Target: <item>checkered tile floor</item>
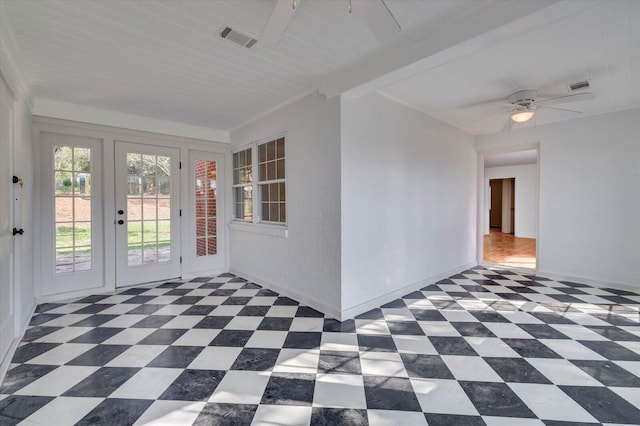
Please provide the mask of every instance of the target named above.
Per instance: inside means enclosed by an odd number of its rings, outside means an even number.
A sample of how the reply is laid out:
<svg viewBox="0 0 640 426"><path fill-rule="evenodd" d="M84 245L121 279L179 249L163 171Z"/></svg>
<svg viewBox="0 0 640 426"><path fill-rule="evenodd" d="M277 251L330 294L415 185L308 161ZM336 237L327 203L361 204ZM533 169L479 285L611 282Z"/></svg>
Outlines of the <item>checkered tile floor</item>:
<svg viewBox="0 0 640 426"><path fill-rule="evenodd" d="M129 289L114 295L92 296L66 303L39 305L0 390L0 424L68 424L327 425L511 425L640 424L640 295L478 267L426 287L344 323L325 318L319 312L231 274Z"/></svg>

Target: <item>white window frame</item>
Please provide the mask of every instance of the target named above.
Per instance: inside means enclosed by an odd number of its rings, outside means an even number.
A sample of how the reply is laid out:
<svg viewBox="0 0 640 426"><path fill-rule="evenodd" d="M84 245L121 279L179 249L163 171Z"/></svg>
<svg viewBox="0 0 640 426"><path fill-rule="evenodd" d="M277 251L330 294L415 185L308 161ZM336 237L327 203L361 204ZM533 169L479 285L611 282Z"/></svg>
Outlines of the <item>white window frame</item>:
<svg viewBox="0 0 640 426"><path fill-rule="evenodd" d="M233 209L232 222L230 226L233 229L259 233L269 235L287 237L289 215L288 202L289 198L287 180L288 175L287 154L287 141L288 137L286 133L281 133L243 145L232 151L231 161L233 165L233 157L236 153L241 152L247 149L251 149L252 183L251 181L252 193L252 210L253 218L251 221L242 219L236 217L235 212L236 201L235 196L235 188L247 186L246 184L235 184L232 179L233 194L232 195ZM284 137L285 143L285 156L283 157L285 165L285 177L281 179L259 181L259 154L258 147L266 143L271 142ZM260 184L269 184L272 183L285 183L285 204L286 222L263 221L261 212L262 208L262 195L260 189Z"/></svg>

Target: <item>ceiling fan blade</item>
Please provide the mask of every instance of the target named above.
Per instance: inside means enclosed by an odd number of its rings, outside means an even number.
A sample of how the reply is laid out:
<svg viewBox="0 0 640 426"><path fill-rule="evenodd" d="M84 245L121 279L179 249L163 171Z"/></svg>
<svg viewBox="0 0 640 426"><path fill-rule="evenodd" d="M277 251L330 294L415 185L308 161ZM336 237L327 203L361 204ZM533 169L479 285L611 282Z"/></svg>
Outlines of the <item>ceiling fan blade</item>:
<svg viewBox="0 0 640 426"><path fill-rule="evenodd" d="M556 110L560 111L564 111L573 113L578 114L582 114L582 111L578 111L574 110L560 108L554 107L544 106L540 106L540 108Z"/></svg>
<svg viewBox="0 0 640 426"><path fill-rule="evenodd" d="M510 132L511 131L513 126L513 122L510 117L507 117L506 123L504 125L500 130L499 132L502 133Z"/></svg>
<svg viewBox="0 0 640 426"><path fill-rule="evenodd" d="M275 7L270 16L263 30L259 43L269 47L274 47L278 45L282 39L286 30L290 23L296 11L292 6L292 0L277 0ZM296 0L297 8L303 0Z"/></svg>
<svg viewBox="0 0 640 426"><path fill-rule="evenodd" d="M536 101L537 106L543 106L557 104L561 103L581 101L594 99L596 97L592 93L587 92L581 93L562 96L555 97Z"/></svg>
<svg viewBox="0 0 640 426"><path fill-rule="evenodd" d="M401 28L399 24L383 0L351 0L351 8L353 15L360 18L378 40L383 41L387 41L395 35L400 32Z"/></svg>

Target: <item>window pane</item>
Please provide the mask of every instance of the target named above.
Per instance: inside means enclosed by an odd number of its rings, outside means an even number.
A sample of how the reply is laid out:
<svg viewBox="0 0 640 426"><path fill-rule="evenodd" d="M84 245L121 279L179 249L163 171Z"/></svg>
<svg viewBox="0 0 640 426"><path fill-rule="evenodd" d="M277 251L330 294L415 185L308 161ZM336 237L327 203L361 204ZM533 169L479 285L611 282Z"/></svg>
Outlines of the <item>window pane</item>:
<svg viewBox="0 0 640 426"><path fill-rule="evenodd" d="M142 212L144 220L153 220L157 219L157 213L158 199L153 198L149 199L148 198L143 200L143 207Z"/></svg>
<svg viewBox="0 0 640 426"><path fill-rule="evenodd" d="M73 150L73 170L77 172L90 172L90 149L84 148L75 147Z"/></svg>
<svg viewBox="0 0 640 426"><path fill-rule="evenodd" d="M128 244L133 245L142 244L142 222L138 221L127 221Z"/></svg>
<svg viewBox="0 0 640 426"><path fill-rule="evenodd" d="M73 250L56 250L56 273L73 272L74 268L73 267L73 262L74 258L73 254Z"/></svg>
<svg viewBox="0 0 640 426"><path fill-rule="evenodd" d="M261 191L262 202L266 202L270 201L269 186L270 185L260 185Z"/></svg>
<svg viewBox="0 0 640 426"><path fill-rule="evenodd" d="M72 147L68 146L54 146L54 166L55 170L60 170L71 171L73 167L72 160Z"/></svg>
<svg viewBox="0 0 640 426"><path fill-rule="evenodd" d="M284 159L283 159L276 161L276 179L284 179L285 177L285 163Z"/></svg>
<svg viewBox="0 0 640 426"><path fill-rule="evenodd" d="M161 198L157 200L158 210L157 214L159 220L167 220L171 219L171 200L168 198Z"/></svg>
<svg viewBox="0 0 640 426"><path fill-rule="evenodd" d="M285 201L286 199L286 191L285 182L281 182L280 184L279 182L279 197L280 201Z"/></svg>
<svg viewBox="0 0 640 426"><path fill-rule="evenodd" d="M267 174L266 179L268 180L272 180L276 179L276 163L275 161L271 161L265 164L267 164Z"/></svg>
<svg viewBox="0 0 640 426"><path fill-rule="evenodd" d="M267 155L267 159L268 161L273 160L275 160L276 157L275 156L276 150L275 141L271 141L273 142L266 143Z"/></svg>
<svg viewBox="0 0 640 426"><path fill-rule="evenodd" d="M76 222L74 228L74 246L91 246L91 222L79 222L81 223Z"/></svg>
<svg viewBox="0 0 640 426"><path fill-rule="evenodd" d="M270 214L269 212L270 217L270 221L278 222L279 220L279 203L270 203L269 206Z"/></svg>
<svg viewBox="0 0 640 426"><path fill-rule="evenodd" d="M55 198L55 222L62 222L73 221L73 197L64 197L60 196Z"/></svg>
<svg viewBox="0 0 640 426"><path fill-rule="evenodd" d="M157 225L156 221L142 221L143 235L143 242L146 246L148 244L146 243L155 244L157 240Z"/></svg>
<svg viewBox="0 0 640 426"><path fill-rule="evenodd" d="M280 222L285 223L286 221L286 204L282 202L280 204L279 202L280 215L279 220L280 218Z"/></svg>
<svg viewBox="0 0 640 426"><path fill-rule="evenodd" d="M263 144L259 146L259 162L262 163L267 161L267 151L266 144Z"/></svg>
<svg viewBox="0 0 640 426"><path fill-rule="evenodd" d="M217 241L216 237L211 237L207 238L207 254L209 255L213 255L217 254Z"/></svg>
<svg viewBox="0 0 640 426"><path fill-rule="evenodd" d="M262 205L262 220L265 221L270 221L270 217L269 213L270 213L269 207L269 203L267 202L263 202Z"/></svg>
<svg viewBox="0 0 640 426"><path fill-rule="evenodd" d="M128 266L134 266L142 264L142 246L135 244L128 244Z"/></svg>
<svg viewBox="0 0 640 426"><path fill-rule="evenodd" d="M196 255L197 257L204 256L207 254L206 245L206 238L197 238L196 241Z"/></svg>
<svg viewBox="0 0 640 426"><path fill-rule="evenodd" d="M69 248L71 251L73 247L73 235L74 227L72 222L67 222L65 223L56 223L56 248Z"/></svg>
<svg viewBox="0 0 640 426"><path fill-rule="evenodd" d="M142 219L142 198L127 198L127 221L138 220Z"/></svg>
<svg viewBox="0 0 640 426"><path fill-rule="evenodd" d="M206 219L202 218L204 219L196 219L196 237L204 237L207 235L206 226Z"/></svg>
<svg viewBox="0 0 640 426"><path fill-rule="evenodd" d="M171 224L170 220L162 220L158 221L158 240L161 241L170 242L171 238Z"/></svg>
<svg viewBox="0 0 640 426"><path fill-rule="evenodd" d="M74 210L74 221L91 221L91 199L87 197L74 197L69 200L73 200Z"/></svg>
<svg viewBox="0 0 640 426"><path fill-rule="evenodd" d="M280 159L285 157L285 142L284 138L281 138L277 140L276 154L276 158Z"/></svg>
<svg viewBox="0 0 640 426"><path fill-rule="evenodd" d="M73 191L72 190L72 172L56 172L54 177L55 181L55 195L71 195Z"/></svg>

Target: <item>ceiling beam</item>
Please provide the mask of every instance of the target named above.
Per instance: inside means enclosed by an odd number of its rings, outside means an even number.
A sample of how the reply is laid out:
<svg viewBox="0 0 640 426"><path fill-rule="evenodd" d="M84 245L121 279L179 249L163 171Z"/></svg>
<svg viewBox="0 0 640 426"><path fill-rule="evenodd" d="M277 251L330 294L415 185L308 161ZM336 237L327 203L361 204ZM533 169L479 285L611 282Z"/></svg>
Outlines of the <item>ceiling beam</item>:
<svg viewBox="0 0 640 426"><path fill-rule="evenodd" d="M389 85L477 51L493 46L503 41L601 4L604 0L539 0L535 1L508 0L491 3L453 22L430 28L398 39L383 53L350 68L333 74L319 88L319 92L329 98L342 94L353 97L360 97L384 88Z"/></svg>

